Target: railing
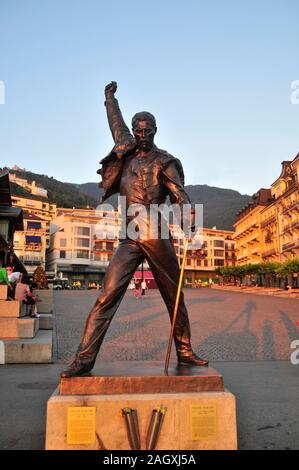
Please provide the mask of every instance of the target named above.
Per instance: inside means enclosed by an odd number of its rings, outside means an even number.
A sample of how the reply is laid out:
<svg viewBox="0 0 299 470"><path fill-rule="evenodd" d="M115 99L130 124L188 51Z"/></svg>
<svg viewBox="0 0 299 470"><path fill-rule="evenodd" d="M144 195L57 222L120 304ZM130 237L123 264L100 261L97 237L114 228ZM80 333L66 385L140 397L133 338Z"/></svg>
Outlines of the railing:
<svg viewBox="0 0 299 470"><path fill-rule="evenodd" d="M37 257L32 257L20 256L19 258L21 262L27 265L39 265L45 263L45 260L43 258Z"/></svg>
<svg viewBox="0 0 299 470"><path fill-rule="evenodd" d="M272 249L267 251L263 253L262 254L262 258L266 258L277 254L277 252L275 248Z"/></svg>
<svg viewBox="0 0 299 470"><path fill-rule="evenodd" d="M282 212L284 214L289 211L294 209L294 208L298 206L299 202L299 200L295 201L288 206L285 207Z"/></svg>
<svg viewBox="0 0 299 470"><path fill-rule="evenodd" d="M293 248L297 248L299 245L299 239L296 240L298 241L291 242L284 244L283 243L282 249L283 251L287 251L293 249Z"/></svg>
<svg viewBox="0 0 299 470"><path fill-rule="evenodd" d="M268 218L262 222L261 223L261 228L263 228L272 223L276 221L276 217L277 216L273 215L272 216Z"/></svg>
<svg viewBox="0 0 299 470"><path fill-rule="evenodd" d="M285 233L293 229L294 228L299 227L299 220L297 221L295 221L290 224L286 225L283 229L283 233Z"/></svg>
<svg viewBox="0 0 299 470"><path fill-rule="evenodd" d="M39 243L34 243L26 245L25 246L25 250L32 251L41 251L42 249L42 245Z"/></svg>

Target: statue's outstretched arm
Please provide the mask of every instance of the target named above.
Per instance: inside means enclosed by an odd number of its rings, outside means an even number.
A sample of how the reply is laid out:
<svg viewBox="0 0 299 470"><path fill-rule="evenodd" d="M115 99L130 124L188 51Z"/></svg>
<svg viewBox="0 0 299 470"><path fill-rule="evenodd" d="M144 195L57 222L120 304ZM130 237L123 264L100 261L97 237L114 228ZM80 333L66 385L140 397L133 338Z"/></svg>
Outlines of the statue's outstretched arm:
<svg viewBox="0 0 299 470"><path fill-rule="evenodd" d="M117 82L112 82L105 87L105 92L106 102L105 102L108 120L111 132L116 146L130 144L135 143L135 140L133 136L130 132L124 120L118 104L118 102L114 95L117 89Z"/></svg>

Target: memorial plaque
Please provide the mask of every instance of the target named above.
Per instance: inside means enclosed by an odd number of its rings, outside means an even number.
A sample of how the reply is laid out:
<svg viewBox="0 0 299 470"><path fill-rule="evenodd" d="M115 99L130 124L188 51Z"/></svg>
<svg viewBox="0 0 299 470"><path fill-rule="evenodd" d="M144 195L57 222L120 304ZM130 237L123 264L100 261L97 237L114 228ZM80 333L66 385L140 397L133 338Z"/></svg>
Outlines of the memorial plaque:
<svg viewBox="0 0 299 470"><path fill-rule="evenodd" d="M190 405L190 420L191 440L195 441L198 440L217 439L217 408L216 404L205 404L200 405Z"/></svg>
<svg viewBox="0 0 299 470"><path fill-rule="evenodd" d="M96 407L68 407L67 414L67 445L90 445L94 444L95 440L96 422Z"/></svg>

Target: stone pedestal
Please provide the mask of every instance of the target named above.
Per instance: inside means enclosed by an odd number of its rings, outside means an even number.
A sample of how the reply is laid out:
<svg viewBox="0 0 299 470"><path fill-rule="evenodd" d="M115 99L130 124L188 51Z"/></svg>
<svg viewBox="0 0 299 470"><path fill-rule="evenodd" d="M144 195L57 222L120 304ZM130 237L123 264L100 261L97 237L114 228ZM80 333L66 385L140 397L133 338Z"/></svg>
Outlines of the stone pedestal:
<svg viewBox="0 0 299 470"><path fill-rule="evenodd" d="M137 409L141 442L141 449L145 449L146 436L153 409L162 405L167 408L156 450L230 450L237 449L236 408L235 397L228 391L224 389L222 376L211 368L205 368L171 365L168 376L164 376L164 364L156 362L126 362L101 365L90 376L67 379L62 379L60 385L49 400L47 409L46 450L58 449L71 450L85 449L130 450L124 419L121 414L121 409L127 407ZM78 439L75 444L68 444L71 430L68 420L68 409L82 406L84 410L95 409L95 430L92 442L83 445L80 441L85 426L80 431L80 421L77 421L76 435Z"/></svg>

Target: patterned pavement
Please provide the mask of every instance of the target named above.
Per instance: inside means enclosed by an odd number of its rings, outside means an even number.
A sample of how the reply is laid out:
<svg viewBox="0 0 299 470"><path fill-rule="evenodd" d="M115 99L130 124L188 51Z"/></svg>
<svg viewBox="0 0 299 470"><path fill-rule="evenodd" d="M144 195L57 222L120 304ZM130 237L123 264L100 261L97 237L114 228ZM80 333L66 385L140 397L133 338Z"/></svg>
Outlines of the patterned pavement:
<svg viewBox="0 0 299 470"><path fill-rule="evenodd" d="M290 345L293 340L299 339L299 329L296 325L299 315L299 303L297 299L280 298L202 288L197 290L185 289L185 298L189 313L191 326L193 347L196 352L212 361L238 361L289 360L292 351ZM168 314L158 290L149 290L144 298L136 299L132 291L128 291L110 326L98 358L100 360L164 360L167 346L170 329ZM55 293L56 325L56 353L58 362L66 362L70 360L80 341L87 315L97 296L98 291L65 291Z"/></svg>

